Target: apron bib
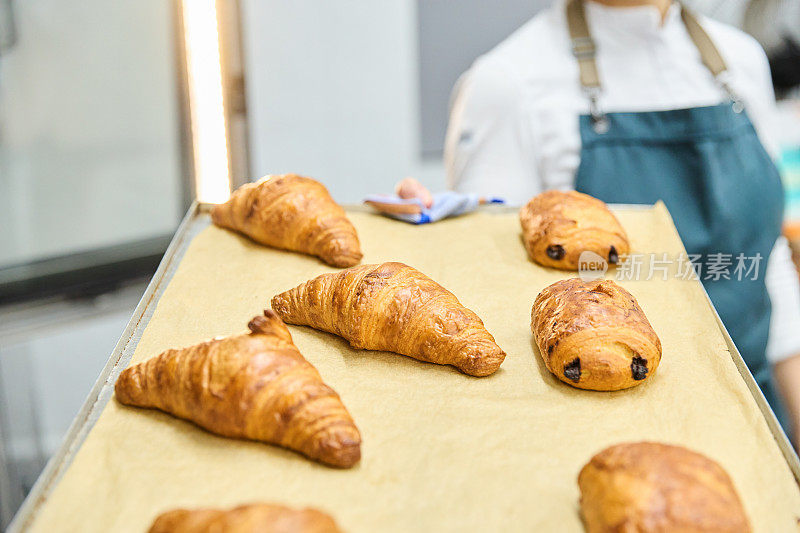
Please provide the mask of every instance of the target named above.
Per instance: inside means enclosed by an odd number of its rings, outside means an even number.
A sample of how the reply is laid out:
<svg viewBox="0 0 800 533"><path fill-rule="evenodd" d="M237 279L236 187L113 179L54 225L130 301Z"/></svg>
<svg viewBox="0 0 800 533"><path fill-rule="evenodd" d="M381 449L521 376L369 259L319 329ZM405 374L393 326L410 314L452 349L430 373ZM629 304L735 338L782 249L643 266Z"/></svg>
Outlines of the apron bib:
<svg viewBox="0 0 800 533"><path fill-rule="evenodd" d="M572 0L567 7L574 52L579 61L582 84L590 99L590 115L580 116L581 158L575 181L575 189L610 203L651 204L661 199L670 211L688 254L700 254L700 278L729 333L779 420L784 423L783 411L772 378L771 367L765 356L769 327L771 306L764 279L768 257L781 229L783 209L783 189L778 171L760 141L738 97L723 83L733 101L715 106L665 111L603 114L599 107L600 84L594 60L594 45L586 26L582 0ZM727 68L707 35L690 13L682 7L683 20L706 65L719 80ZM705 269L713 253L729 261L729 279L710 275ZM753 269L745 276L733 275L740 254Z"/></svg>

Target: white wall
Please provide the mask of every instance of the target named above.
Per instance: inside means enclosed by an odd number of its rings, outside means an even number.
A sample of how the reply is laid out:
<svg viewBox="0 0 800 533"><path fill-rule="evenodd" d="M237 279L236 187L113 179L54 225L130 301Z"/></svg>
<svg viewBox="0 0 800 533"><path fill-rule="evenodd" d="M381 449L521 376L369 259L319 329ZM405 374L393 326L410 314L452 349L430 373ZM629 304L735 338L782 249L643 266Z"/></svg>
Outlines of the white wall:
<svg viewBox="0 0 800 533"><path fill-rule="evenodd" d="M421 161L418 116L418 66L415 1L411 0L244 0L244 41L246 58L252 167L256 176L272 173L295 172L315 177L329 186L334 197L341 202L358 202L370 192L391 192L394 182L407 175L414 175L435 188L444 188L444 176L440 161L425 162Z"/></svg>
<svg viewBox="0 0 800 533"><path fill-rule="evenodd" d="M163 0L141 0L134 2L27 0L13 3L19 42L0 58L0 266L18 262L168 233L176 226L181 208L177 102L173 57L171 3Z"/></svg>

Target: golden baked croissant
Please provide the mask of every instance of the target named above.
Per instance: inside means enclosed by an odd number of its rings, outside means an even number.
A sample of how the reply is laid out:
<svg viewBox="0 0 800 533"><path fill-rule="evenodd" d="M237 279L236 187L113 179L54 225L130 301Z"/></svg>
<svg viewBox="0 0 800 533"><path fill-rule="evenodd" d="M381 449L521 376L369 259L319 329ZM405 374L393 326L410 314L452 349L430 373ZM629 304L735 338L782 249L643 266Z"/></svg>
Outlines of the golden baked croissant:
<svg viewBox="0 0 800 533"><path fill-rule="evenodd" d="M288 329L274 312L268 310L248 323L250 333L211 340L188 348L167 350L158 356L123 371L115 385L116 398L123 404L158 409L191 421L211 432L227 437L251 439L275 444L294 450L323 463L338 467L350 467L360 460L360 433L336 392L324 383L316 369L302 356L293 343Z"/></svg>
<svg viewBox="0 0 800 533"><path fill-rule="evenodd" d="M633 296L611 280L584 281L573 278L559 281L545 288L536 298L532 309L531 326L538 348L548 370L562 381L578 388L607 391L627 388L637 385L654 373L661 359L661 345L658 337Z"/></svg>
<svg viewBox="0 0 800 533"><path fill-rule="evenodd" d="M179 509L166 512L158 516L150 528L149 533L341 533L334 520L326 513L310 508L297 510L280 505L266 504L252 504L237 507L229 510L209 509L186 510Z"/></svg>
<svg viewBox="0 0 800 533"><path fill-rule="evenodd" d="M531 258L538 263L545 266L568 270L578 270L580 257L583 252L590 251L595 253L612 264L617 264L621 258L629 253L629 243L625 231L605 203L588 195L572 191L558 191L552 190L539 194L520 210L520 218L525 246Z"/></svg>
<svg viewBox="0 0 800 533"><path fill-rule="evenodd" d="M315 255L332 266L345 267L356 265L362 258L359 241L355 229L346 216L345 211L335 202L322 184L312 179L291 174L276 176L268 176L255 183L246 184L236 190L226 203L215 206L211 212L213 222L217 225L243 233L259 243L274 247Z"/></svg>
<svg viewBox="0 0 800 533"><path fill-rule="evenodd" d="M578 481L581 493L581 508L588 533L623 532L655 533L668 532L692 532L739 533L750 532L751 528L739 497L728 474L715 462L700 454L681 447L649 442L615 445L595 455L579 474Z"/></svg>
<svg viewBox="0 0 800 533"><path fill-rule="evenodd" d="M432 363L452 365L465 373L476 376L484 376L494 373L506 357L476 314L463 306L454 295L416 269L401 263L390 262L379 265L363 265L335 273L320 276L272 298L272 308L289 324L306 325L345 337L354 348L391 351Z"/></svg>

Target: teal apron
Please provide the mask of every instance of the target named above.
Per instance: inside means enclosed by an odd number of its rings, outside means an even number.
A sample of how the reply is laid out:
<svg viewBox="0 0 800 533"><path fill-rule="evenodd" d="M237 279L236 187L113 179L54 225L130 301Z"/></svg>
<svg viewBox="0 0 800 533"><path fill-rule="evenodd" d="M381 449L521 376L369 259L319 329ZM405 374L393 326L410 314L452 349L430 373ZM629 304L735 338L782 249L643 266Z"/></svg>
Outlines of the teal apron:
<svg viewBox="0 0 800 533"><path fill-rule="evenodd" d="M567 7L574 52L581 68L581 82L590 99L590 115L580 116L581 158L575 181L575 189L612 203L652 204L661 199L670 211L688 254L698 254L707 268L713 254L731 254L715 258L730 258L729 279L705 279L708 275L700 263L700 277L725 326L779 420L785 420L765 353L769 329L771 305L765 284L766 264L782 225L783 189L777 169L762 145L738 98L728 89L732 101L715 106L654 112L601 113L598 103L600 85L594 61L594 46L585 23L582 0L572 0ZM684 22L705 63L719 80L725 72L724 63L708 37L690 13L682 8ZM751 271L745 276L733 275L740 253Z"/></svg>

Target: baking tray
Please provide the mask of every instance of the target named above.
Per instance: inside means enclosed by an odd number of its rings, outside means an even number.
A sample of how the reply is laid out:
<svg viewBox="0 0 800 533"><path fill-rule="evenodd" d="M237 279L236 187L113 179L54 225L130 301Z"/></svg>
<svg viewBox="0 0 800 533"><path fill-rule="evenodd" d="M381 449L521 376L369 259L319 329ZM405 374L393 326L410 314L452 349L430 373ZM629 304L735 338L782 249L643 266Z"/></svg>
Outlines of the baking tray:
<svg viewBox="0 0 800 533"><path fill-rule="evenodd" d="M23 531L33 520L69 466L112 395L115 381L122 370L127 367L139 341L164 291L174 274L193 238L210 224L208 213L210 204L193 203L178 228L153 278L149 284L103 370L65 436L59 449L50 459L9 526L8 531ZM796 481L800 486L800 461L772 411L706 294L706 301L713 311L734 363L763 416ZM650 209L651 206L616 205L611 207L630 209ZM508 213L513 208L501 207L490 207L493 211L504 210ZM356 206L347 209L359 211L364 207Z"/></svg>

